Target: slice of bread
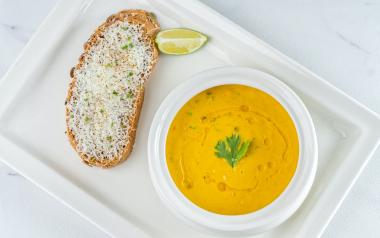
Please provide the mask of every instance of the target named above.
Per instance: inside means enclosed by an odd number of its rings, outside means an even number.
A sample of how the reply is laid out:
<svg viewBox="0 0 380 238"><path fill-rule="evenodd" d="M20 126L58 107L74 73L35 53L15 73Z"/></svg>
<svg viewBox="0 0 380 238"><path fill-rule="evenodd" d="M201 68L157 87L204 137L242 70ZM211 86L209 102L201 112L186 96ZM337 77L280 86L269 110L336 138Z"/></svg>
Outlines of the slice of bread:
<svg viewBox="0 0 380 238"><path fill-rule="evenodd" d="M154 43L154 38L159 28L157 21L151 13L141 10L124 10L109 17L106 22L99 26L84 45L84 52L80 57L77 65L70 72L71 80L66 101L66 114L67 134L71 144L85 164L92 166L97 166L105 168L114 166L125 160L131 152L134 143L138 120L144 96L144 84L149 77L158 58L158 52Z"/></svg>

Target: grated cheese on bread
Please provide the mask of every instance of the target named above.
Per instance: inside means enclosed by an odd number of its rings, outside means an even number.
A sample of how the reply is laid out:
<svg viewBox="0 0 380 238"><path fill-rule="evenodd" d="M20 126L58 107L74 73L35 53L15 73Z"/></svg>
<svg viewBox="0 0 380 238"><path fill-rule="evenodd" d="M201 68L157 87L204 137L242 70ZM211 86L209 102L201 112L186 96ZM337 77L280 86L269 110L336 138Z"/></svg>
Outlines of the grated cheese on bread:
<svg viewBox="0 0 380 238"><path fill-rule="evenodd" d="M158 52L154 44L154 37L160 27L151 13L141 10L125 10L109 17L106 22L100 25L84 45L84 53L80 56L78 64L71 71L71 81L66 102L66 112L67 134L71 144L85 163L91 166L97 166L106 168L114 166L125 160L131 152L134 142L136 129L144 95L144 85L157 61Z"/></svg>

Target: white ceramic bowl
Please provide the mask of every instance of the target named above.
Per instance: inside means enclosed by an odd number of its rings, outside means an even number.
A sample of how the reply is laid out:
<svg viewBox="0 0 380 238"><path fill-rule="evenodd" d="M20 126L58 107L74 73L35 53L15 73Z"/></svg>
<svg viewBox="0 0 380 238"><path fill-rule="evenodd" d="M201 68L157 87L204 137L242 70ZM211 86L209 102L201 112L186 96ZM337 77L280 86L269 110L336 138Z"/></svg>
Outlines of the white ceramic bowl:
<svg viewBox="0 0 380 238"><path fill-rule="evenodd" d="M156 113L151 126L148 142L148 153L150 173L153 184L159 196L167 207L175 214L190 224L207 231L230 235L243 235L260 233L280 224L292 215L300 206L306 197L312 185L315 176L317 165L317 141L314 126L308 111L298 96L286 85L274 77L261 71L249 68L239 67L223 67L209 70L196 74L173 90L164 100ZM257 211L243 215L222 215L213 213L203 209L194 204L184 196L176 186L170 175L166 161L165 149L167 133L173 119L178 111L187 101L200 92L212 87L227 84L239 84L253 87L261 90L269 94L279 101L283 107L287 110L294 122L298 133L300 153L297 168L293 177L288 186L279 197L267 206Z"/></svg>

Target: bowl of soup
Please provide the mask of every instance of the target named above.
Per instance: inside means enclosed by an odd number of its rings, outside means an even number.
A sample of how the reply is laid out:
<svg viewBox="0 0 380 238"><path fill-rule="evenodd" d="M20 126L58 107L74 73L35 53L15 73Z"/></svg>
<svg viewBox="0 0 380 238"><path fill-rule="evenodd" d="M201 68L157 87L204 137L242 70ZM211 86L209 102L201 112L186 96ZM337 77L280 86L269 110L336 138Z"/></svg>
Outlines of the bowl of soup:
<svg viewBox="0 0 380 238"><path fill-rule="evenodd" d="M280 224L294 214L305 199L313 183L317 166L317 141L313 122L307 109L298 96L287 86L275 77L258 70L242 67L224 67L209 70L196 74L173 90L163 101L156 113L151 126L148 142L148 153L150 173L154 187L164 204L176 215L193 226L207 231L240 235L260 233Z"/></svg>

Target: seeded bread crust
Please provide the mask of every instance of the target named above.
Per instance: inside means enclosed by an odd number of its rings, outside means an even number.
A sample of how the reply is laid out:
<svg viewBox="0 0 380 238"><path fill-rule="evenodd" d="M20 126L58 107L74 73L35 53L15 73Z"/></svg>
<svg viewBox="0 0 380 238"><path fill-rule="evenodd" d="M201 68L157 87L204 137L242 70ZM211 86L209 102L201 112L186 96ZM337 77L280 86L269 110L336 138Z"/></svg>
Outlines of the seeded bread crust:
<svg viewBox="0 0 380 238"><path fill-rule="evenodd" d="M73 93L73 89L76 84L76 78L74 72L82 67L84 63L85 56L90 49L98 43L99 39L101 39L106 29L116 22L120 21L141 26L144 32L142 41L143 40L145 44L150 45L152 53L151 69L148 75L143 75L142 80L145 82L149 77L158 59L158 51L154 43L154 38L159 29L159 25L153 14L150 13L143 10L136 10L123 10L107 18L106 22L99 26L84 45L84 51L80 57L77 65L70 70L71 80L68 91L66 102L70 101ZM114 158L109 158L105 159L101 158L90 157L83 153L78 152L77 147L77 142L74 135L68 126L70 110L66 106L66 121L67 129L66 133L71 145L78 153L82 161L89 166L95 166L105 168L110 168L126 160L131 152L135 141L136 131L140 113L144 98L144 87L141 87L138 94L134 95L135 99L134 105L134 113L128 116L129 122L128 139L126 142L124 149L120 154Z"/></svg>

